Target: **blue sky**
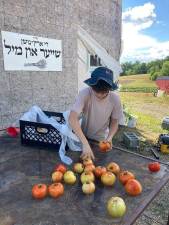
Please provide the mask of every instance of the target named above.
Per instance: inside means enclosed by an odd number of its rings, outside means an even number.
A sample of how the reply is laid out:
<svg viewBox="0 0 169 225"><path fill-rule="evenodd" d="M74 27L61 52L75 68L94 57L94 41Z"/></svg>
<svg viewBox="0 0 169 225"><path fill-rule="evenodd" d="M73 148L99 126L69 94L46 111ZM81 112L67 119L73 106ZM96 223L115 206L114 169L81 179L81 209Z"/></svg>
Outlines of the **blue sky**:
<svg viewBox="0 0 169 225"><path fill-rule="evenodd" d="M144 0L122 0L123 5L122 6L123 13L122 20L123 25L122 34L122 53L121 60L122 62L127 61L134 61L138 60L143 61L148 61L169 56L169 0L152 0L148 1Z"/></svg>

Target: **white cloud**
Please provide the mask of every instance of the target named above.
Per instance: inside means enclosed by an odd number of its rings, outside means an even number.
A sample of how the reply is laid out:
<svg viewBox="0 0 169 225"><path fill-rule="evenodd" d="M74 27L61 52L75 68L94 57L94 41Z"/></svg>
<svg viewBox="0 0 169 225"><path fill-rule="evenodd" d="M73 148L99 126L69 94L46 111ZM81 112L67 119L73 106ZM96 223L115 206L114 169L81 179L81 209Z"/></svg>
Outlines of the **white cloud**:
<svg viewBox="0 0 169 225"><path fill-rule="evenodd" d="M143 32L144 30L150 28L155 22L156 18L155 9L155 5L149 2L141 6L137 6L132 8L128 8L123 14L122 19L123 17L123 32L122 30L123 48L122 56L121 60L123 61L134 60L132 61L139 60L143 61L152 60L158 58L162 58L167 56L168 54L169 56L169 42L162 42L164 43L159 42L156 38L146 35Z"/></svg>
<svg viewBox="0 0 169 225"><path fill-rule="evenodd" d="M134 21L138 22L139 20L141 21L147 19L152 19L156 17L156 14L154 13L155 5L149 2L147 3L142 6L137 6L132 8L128 8L123 14L123 20L129 20L134 22Z"/></svg>

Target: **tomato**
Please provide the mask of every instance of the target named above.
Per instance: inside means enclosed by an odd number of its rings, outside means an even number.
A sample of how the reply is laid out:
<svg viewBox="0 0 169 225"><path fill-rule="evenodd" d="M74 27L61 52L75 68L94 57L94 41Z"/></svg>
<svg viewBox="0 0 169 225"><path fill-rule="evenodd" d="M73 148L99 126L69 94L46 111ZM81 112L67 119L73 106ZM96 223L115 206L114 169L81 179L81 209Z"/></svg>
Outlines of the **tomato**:
<svg viewBox="0 0 169 225"><path fill-rule="evenodd" d="M101 182L106 186L113 186L116 180L116 176L111 172L108 171L104 173L101 175Z"/></svg>
<svg viewBox="0 0 169 225"><path fill-rule="evenodd" d="M48 189L49 193L50 196L54 198L56 198L60 196L64 193L64 188L63 184L59 183L54 183L50 185Z"/></svg>
<svg viewBox="0 0 169 225"><path fill-rule="evenodd" d="M152 162L148 164L148 169L152 172L158 172L160 169L160 163L158 162Z"/></svg>
<svg viewBox="0 0 169 225"><path fill-rule="evenodd" d="M133 179L135 178L134 174L131 172L127 171L123 171L119 173L119 178L120 182L124 185L126 184L128 180Z"/></svg>
<svg viewBox="0 0 169 225"><path fill-rule="evenodd" d="M107 172L106 168L102 166L97 166L94 171L94 173L97 178L101 177L101 176L103 173Z"/></svg>
<svg viewBox="0 0 169 225"><path fill-rule="evenodd" d="M85 172L89 172L89 171L93 172L95 170L95 166L92 164L88 164L90 165L86 165L84 169Z"/></svg>
<svg viewBox="0 0 169 225"><path fill-rule="evenodd" d="M32 196L36 199L42 199L46 197L48 192L47 185L45 184L35 184L32 189Z"/></svg>
<svg viewBox="0 0 169 225"><path fill-rule="evenodd" d="M83 172L80 177L80 179L83 185L84 182L85 183L90 182L94 182L95 178L94 174L90 171L88 172Z"/></svg>
<svg viewBox="0 0 169 225"><path fill-rule="evenodd" d="M118 175L120 171L120 168L118 164L114 162L112 162L108 164L106 168L107 168L107 170L115 174L116 175Z"/></svg>
<svg viewBox="0 0 169 225"><path fill-rule="evenodd" d="M83 160L83 165L86 166L94 163L93 162L90 158L88 158Z"/></svg>
<svg viewBox="0 0 169 225"><path fill-rule="evenodd" d="M84 165L81 163L75 163L73 166L73 171L80 174L84 171Z"/></svg>
<svg viewBox="0 0 169 225"><path fill-rule="evenodd" d="M63 173L59 171L54 171L52 174L52 181L55 182L61 182L63 177Z"/></svg>
<svg viewBox="0 0 169 225"><path fill-rule="evenodd" d="M123 199L119 197L112 197L108 200L107 205L107 210L110 215L114 218L118 218L123 216L126 212L126 205Z"/></svg>
<svg viewBox="0 0 169 225"><path fill-rule="evenodd" d="M110 151L111 147L111 146L110 142L106 141L100 141L99 144L100 151L105 152Z"/></svg>
<svg viewBox="0 0 169 225"><path fill-rule="evenodd" d="M128 194L132 196L136 196L140 194L142 191L142 187L139 181L135 179L130 179L130 181L129 179L125 185L125 189Z"/></svg>
<svg viewBox="0 0 169 225"><path fill-rule="evenodd" d="M82 189L83 193L88 194L92 194L95 190L95 184L94 183L90 181L91 182L87 182L83 184L82 185Z"/></svg>
<svg viewBox="0 0 169 225"><path fill-rule="evenodd" d="M56 166L55 165L54 171L59 171L64 174L67 170L66 166L64 164L60 164Z"/></svg>
<svg viewBox="0 0 169 225"><path fill-rule="evenodd" d="M68 170L67 172L66 170L66 174L65 172L63 179L64 177L64 182L67 184L75 184L76 180L77 180L76 176L74 172L70 170Z"/></svg>

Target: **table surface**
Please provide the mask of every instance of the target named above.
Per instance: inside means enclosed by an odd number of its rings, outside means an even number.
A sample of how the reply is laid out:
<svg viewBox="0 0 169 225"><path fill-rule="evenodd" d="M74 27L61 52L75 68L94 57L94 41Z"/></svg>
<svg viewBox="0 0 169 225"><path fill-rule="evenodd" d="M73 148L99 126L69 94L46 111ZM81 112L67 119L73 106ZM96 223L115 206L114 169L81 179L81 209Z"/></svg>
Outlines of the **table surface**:
<svg viewBox="0 0 169 225"><path fill-rule="evenodd" d="M85 195L82 193L79 175L75 185L68 185L64 184L65 191L64 195L56 199L48 197L43 200L34 200L31 195L32 184L41 183L51 184L51 173L54 166L60 162L60 160L56 151L48 151L34 147L29 147L21 146L19 138L12 138L5 136L0 136L0 191L0 222L6 216L8 216L14 220L16 225L104 225L120 224L127 225L132 224L140 214L169 179L169 168L165 165L161 165L161 170L157 173L152 173L148 171L147 166L150 160L143 158L115 149L107 153L101 153L96 145L92 145L92 147L96 157L95 165L107 165L108 163L113 161L118 163L122 169L132 171L143 186L143 191L141 195L136 197L131 197L126 194L123 186L119 183L118 178L113 187L104 187L100 181L96 181L96 190L94 194L90 195ZM113 219L107 214L106 205L108 199L113 196L119 196L123 198L127 206L127 211L124 217L119 219ZM67 153L75 162L79 162L80 152L74 152L69 150Z"/></svg>

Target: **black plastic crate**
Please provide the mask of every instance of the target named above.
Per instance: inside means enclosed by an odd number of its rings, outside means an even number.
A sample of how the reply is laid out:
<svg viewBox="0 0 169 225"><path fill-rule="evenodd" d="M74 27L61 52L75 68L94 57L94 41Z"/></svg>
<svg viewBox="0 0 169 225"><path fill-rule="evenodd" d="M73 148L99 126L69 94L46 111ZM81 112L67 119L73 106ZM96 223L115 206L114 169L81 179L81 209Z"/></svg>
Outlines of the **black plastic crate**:
<svg viewBox="0 0 169 225"><path fill-rule="evenodd" d="M31 146L46 147L51 148L57 150L59 150L61 143L62 139L59 131L55 128L49 124L45 124L38 121L38 117L37 120L37 122L33 122L20 120L20 128L21 144ZM56 118L57 122L61 123L59 124L64 124L65 122L65 120L62 113L45 111L44 112L47 116Z"/></svg>

